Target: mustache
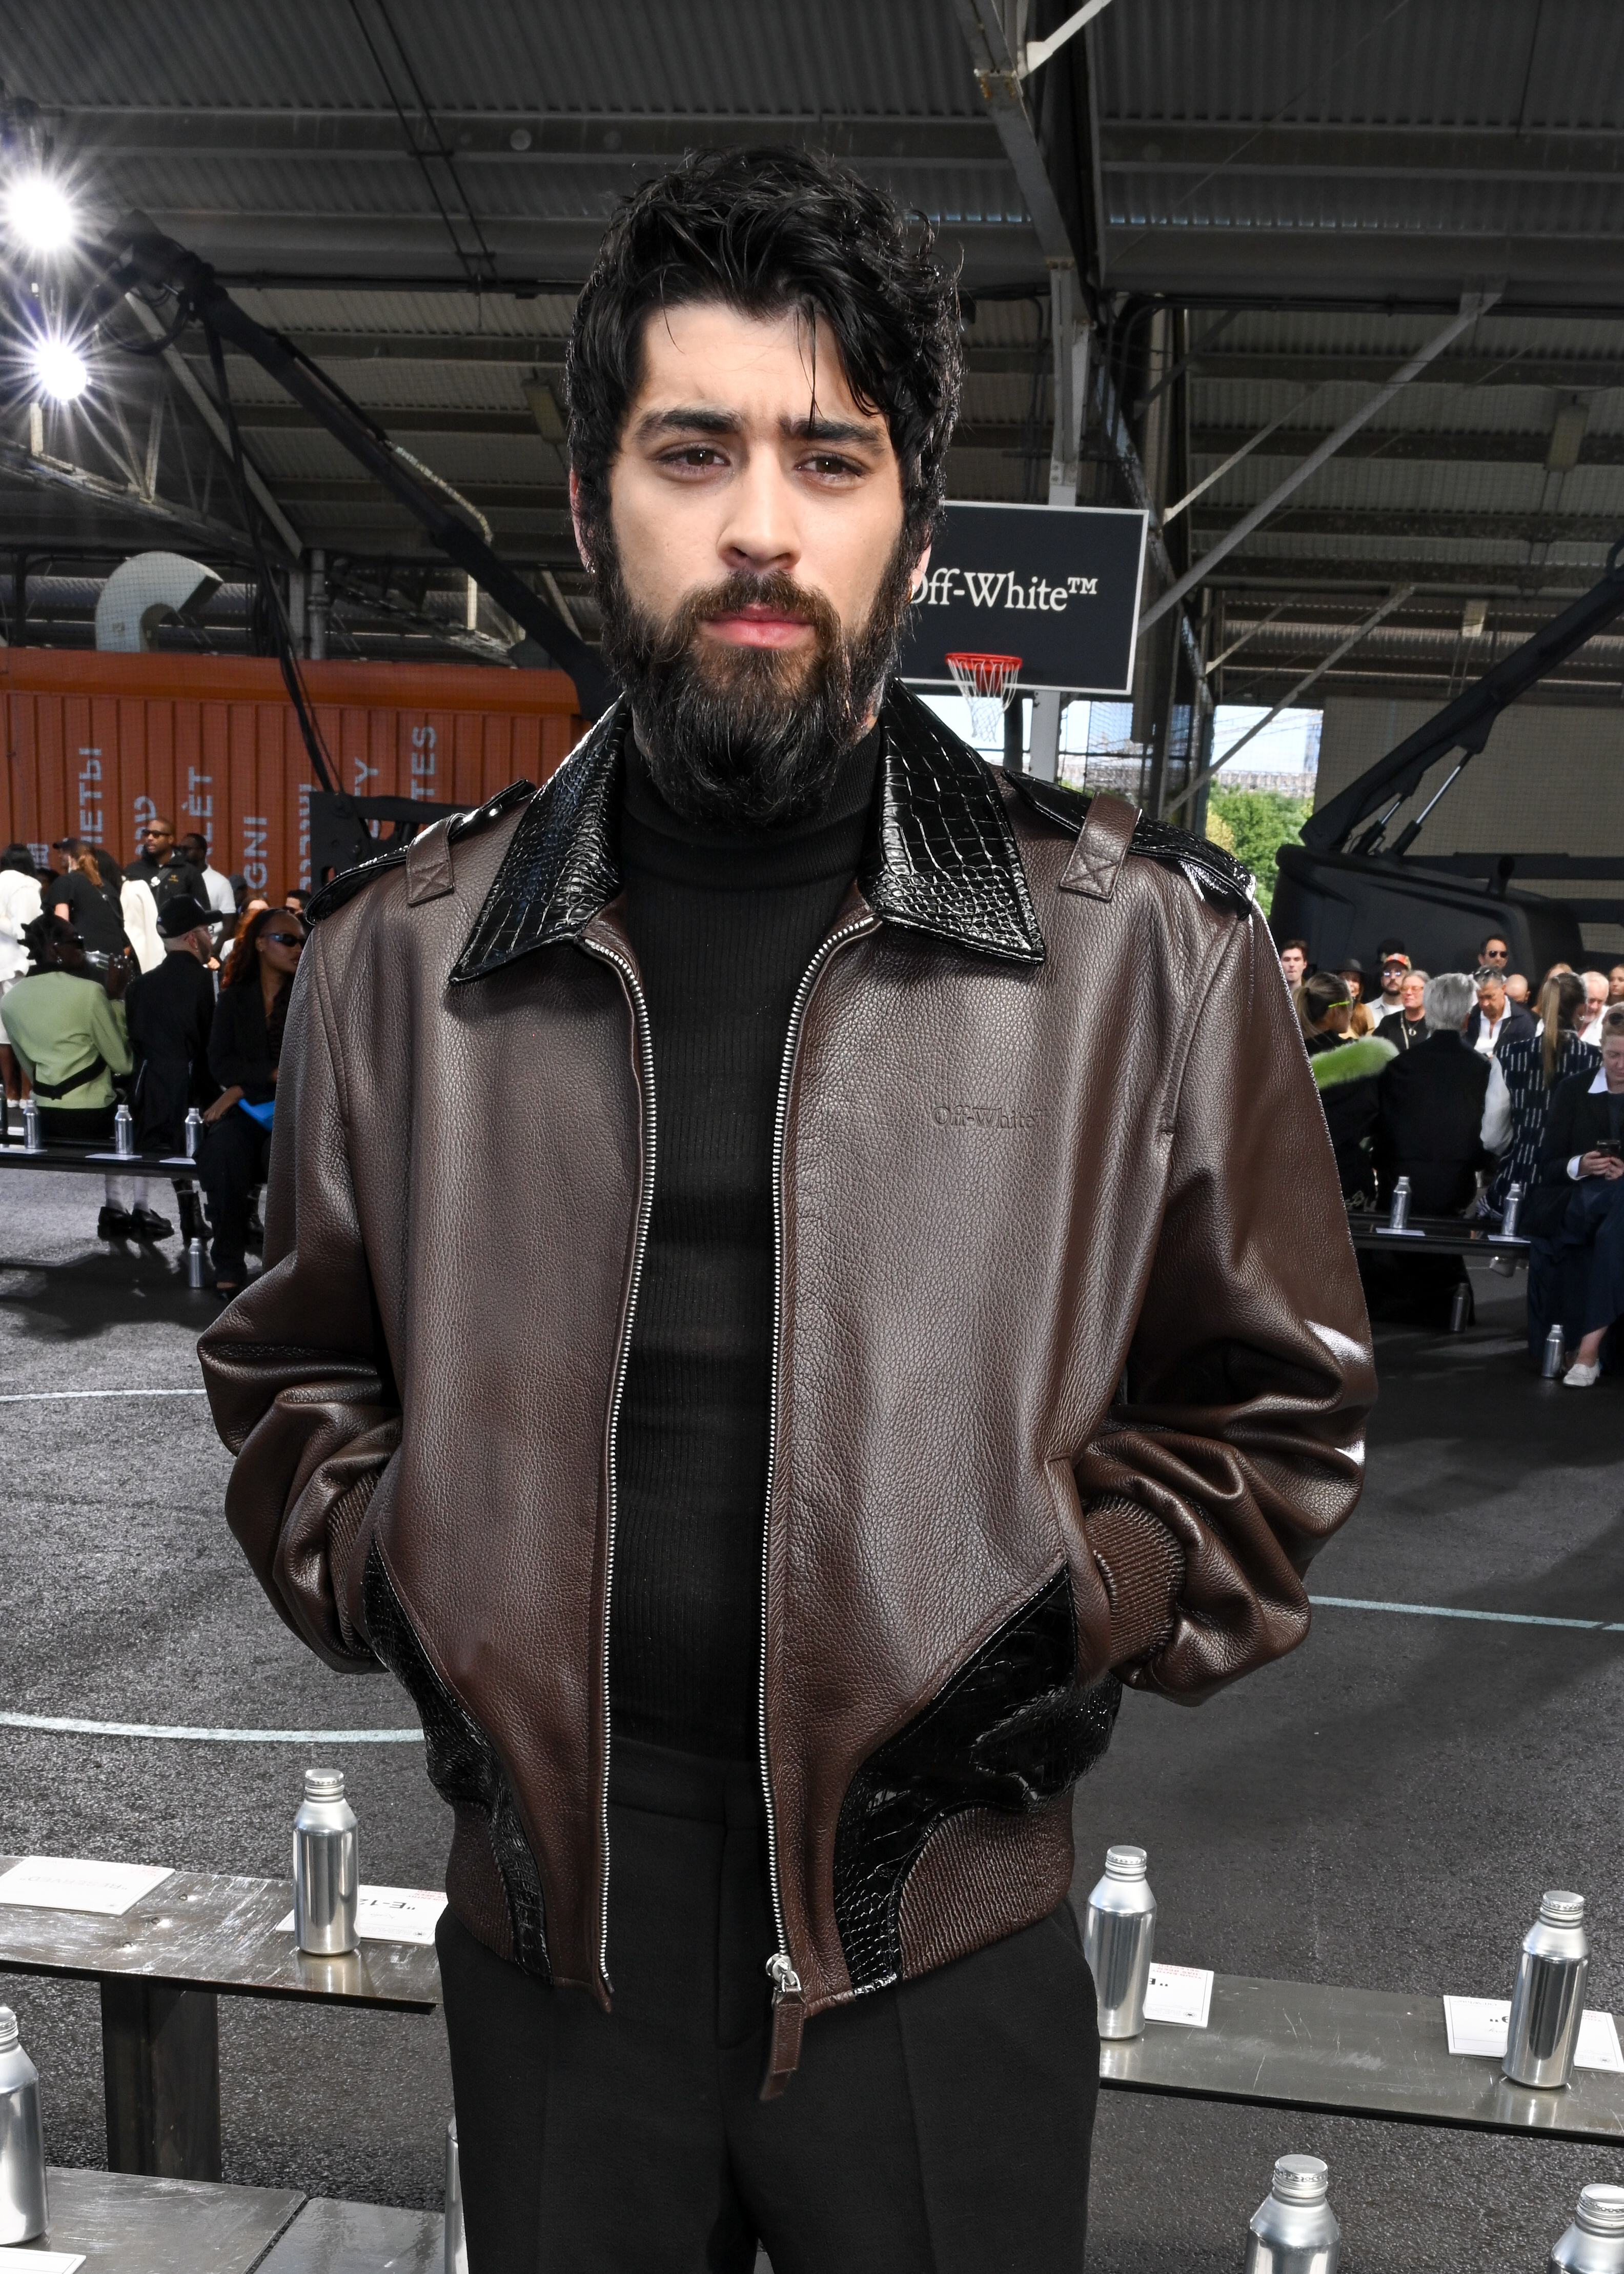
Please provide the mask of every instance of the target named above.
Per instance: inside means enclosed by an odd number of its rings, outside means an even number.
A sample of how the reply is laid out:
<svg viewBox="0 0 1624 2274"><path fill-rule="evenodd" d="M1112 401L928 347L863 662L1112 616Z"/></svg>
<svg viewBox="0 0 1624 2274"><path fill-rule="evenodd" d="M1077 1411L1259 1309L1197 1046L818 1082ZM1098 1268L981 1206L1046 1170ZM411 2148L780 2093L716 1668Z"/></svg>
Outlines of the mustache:
<svg viewBox="0 0 1624 2274"><path fill-rule="evenodd" d="M737 572L714 585L688 593L651 641L651 660L665 666L676 661L692 644L702 625L757 606L801 621L814 632L816 651L827 655L839 645L842 635L840 621L831 602L820 591L799 585L786 571L771 571L760 576ZM777 651L757 650L751 657L776 660ZM792 659L798 666L804 663L803 655Z"/></svg>

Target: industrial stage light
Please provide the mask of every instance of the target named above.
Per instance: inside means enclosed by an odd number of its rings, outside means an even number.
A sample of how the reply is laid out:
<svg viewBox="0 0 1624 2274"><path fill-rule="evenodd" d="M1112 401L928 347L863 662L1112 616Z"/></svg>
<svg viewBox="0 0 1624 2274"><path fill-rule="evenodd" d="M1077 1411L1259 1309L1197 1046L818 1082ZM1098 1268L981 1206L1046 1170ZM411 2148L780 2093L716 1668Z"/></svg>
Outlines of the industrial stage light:
<svg viewBox="0 0 1624 2274"><path fill-rule="evenodd" d="M70 243L75 232L76 218L73 204L58 183L43 173L33 173L15 179L5 198L6 220L11 230L32 252L48 253L61 251Z"/></svg>
<svg viewBox="0 0 1624 2274"><path fill-rule="evenodd" d="M57 337L47 337L34 343L30 358L35 379L42 392L52 400L63 403L73 401L84 393L89 382L89 371L84 356L69 341Z"/></svg>

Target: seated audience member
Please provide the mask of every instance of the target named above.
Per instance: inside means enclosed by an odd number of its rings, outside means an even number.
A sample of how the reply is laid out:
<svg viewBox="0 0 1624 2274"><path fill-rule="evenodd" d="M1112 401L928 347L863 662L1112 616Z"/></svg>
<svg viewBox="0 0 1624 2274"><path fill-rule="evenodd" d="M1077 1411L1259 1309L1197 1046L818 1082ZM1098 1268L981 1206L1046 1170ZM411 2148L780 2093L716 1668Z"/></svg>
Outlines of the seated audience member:
<svg viewBox="0 0 1624 2274"><path fill-rule="evenodd" d="M1608 975L1609 985L1609 1008L1624 1005L1624 962L1619 962L1612 966Z"/></svg>
<svg viewBox="0 0 1624 2274"><path fill-rule="evenodd" d="M1399 1008L1384 1015L1378 1023L1377 1033L1402 1052L1426 1040L1425 990L1430 978L1425 970L1407 968L1402 974L1398 992Z"/></svg>
<svg viewBox="0 0 1624 2274"><path fill-rule="evenodd" d="M1349 1032L1355 1039L1373 1034L1376 1016L1364 998L1364 976L1362 965L1357 958L1348 957L1338 967L1336 975L1342 982L1351 1004L1351 1014Z"/></svg>
<svg viewBox="0 0 1624 2274"><path fill-rule="evenodd" d="M1533 1018L1523 1009L1509 1005L1502 974L1492 966L1484 965L1473 975L1477 1003L1468 1027L1467 1038L1472 1047L1485 1056L1497 1055L1501 1043L1520 1037L1533 1040L1537 1032Z"/></svg>
<svg viewBox="0 0 1624 2274"><path fill-rule="evenodd" d="M104 977L92 976L82 942L71 923L43 914L27 930L33 968L5 997L5 1023L11 1048L33 1087L42 1135L48 1143L110 1144L117 1106L113 1076L130 1073L132 1064L122 998L127 973L122 961L109 966ZM97 1233L102 1238L128 1237L135 1228L109 1176Z"/></svg>
<svg viewBox="0 0 1624 2274"><path fill-rule="evenodd" d="M1354 1006L1338 975L1317 975L1297 990L1297 1006L1335 1157L1344 1200L1350 1207L1373 1207L1377 1193L1372 1147L1380 1105L1379 1077L1397 1054L1392 1043L1373 1036L1357 1037L1350 1029Z"/></svg>
<svg viewBox="0 0 1624 2274"><path fill-rule="evenodd" d="M1504 976L1509 961L1509 945L1504 936L1495 932L1492 932L1478 943L1474 958L1474 968L1480 970L1486 967Z"/></svg>
<svg viewBox="0 0 1624 2274"><path fill-rule="evenodd" d="M135 1144L140 1152L174 1157L184 1155L187 1111L211 1104L218 1088L208 1069L208 1045L214 1009L214 986L207 967L214 950L207 910L184 893L168 900L158 920L166 951L163 964L132 983L125 999L127 1027L137 1065L133 1107ZM172 1227L148 1208L143 1179L139 1182L132 1215L142 1237L165 1239Z"/></svg>
<svg viewBox="0 0 1624 2274"><path fill-rule="evenodd" d="M1419 1216L1460 1215L1475 1201L1477 1171L1492 1167L1511 1137L1509 1095L1497 1062L1475 1051L1465 1039L1476 991L1465 974L1444 974L1427 981L1425 991L1425 1037L1387 1065L1380 1077L1381 1094L1375 1152L1385 1191L1402 1174L1410 1179L1412 1212ZM1383 1022L1383 1039L1391 1039L1390 1020Z"/></svg>
<svg viewBox="0 0 1624 2274"><path fill-rule="evenodd" d="M269 904L264 894L257 894L249 898L237 919L231 937L224 939L220 949L220 961L222 984L235 951L246 932L254 917L267 909Z"/></svg>
<svg viewBox="0 0 1624 2274"><path fill-rule="evenodd" d="M1558 1082L1576 1074L1592 1075L1600 1063L1597 1050L1581 1041L1575 1028L1586 1004L1582 982L1570 972L1549 980L1540 997L1540 1027L1501 1041L1495 1053L1511 1103L1512 1135L1497 1172L1482 1197L1482 1212L1496 1221L1502 1220L1511 1185L1522 1185L1525 1197L1520 1228L1527 1232L1552 1093Z"/></svg>
<svg viewBox="0 0 1624 2274"><path fill-rule="evenodd" d="M1602 1020L1608 1007L1609 983L1605 974L1590 969L1579 975L1584 986L1586 996L1586 1013L1580 1030L1582 1039L1595 1047L1599 1047L1602 1032Z"/></svg>
<svg viewBox="0 0 1624 2274"><path fill-rule="evenodd" d="M0 1114L4 1113L6 1101L20 1099L22 1078L4 1033L3 1008L4 996L28 968L27 928L42 914L41 885L28 846L12 843L0 854L0 1079L4 1083L4 1096L0 1097Z"/></svg>
<svg viewBox="0 0 1624 2274"><path fill-rule="evenodd" d="M1293 990L1301 984L1307 969L1307 955L1306 942L1294 937L1282 943L1278 951L1281 969L1289 989Z"/></svg>
<svg viewBox="0 0 1624 2274"><path fill-rule="evenodd" d="M222 982L212 1026L208 1052L210 1072L222 1088L205 1114L206 1129L199 1165L213 1228L213 1258L217 1291L227 1299L239 1291L246 1277L246 1239L252 1193L268 1172L272 1113L289 1001L304 937L302 922L286 908L264 907L242 927Z"/></svg>
<svg viewBox="0 0 1624 2274"><path fill-rule="evenodd" d="M1411 967L1410 957L1402 952L1388 952L1379 965L1379 990L1372 1005L1378 1025L1387 1016L1396 1014L1402 1008L1402 990L1404 980L1410 974Z"/></svg>
<svg viewBox="0 0 1624 2274"><path fill-rule="evenodd" d="M1525 975L1515 972L1507 974L1505 983L1507 995L1509 1001L1524 1009L1530 1008L1530 985Z"/></svg>
<svg viewBox="0 0 1624 2274"><path fill-rule="evenodd" d="M1560 1083L1553 1095L1540 1161L1534 1230L1551 1244L1560 1276L1561 1319L1565 1339L1578 1338L1564 1382L1570 1387L1590 1387L1599 1375L1602 1346L1608 1329L1624 1313L1624 1008L1608 1015L1601 1043L1601 1068L1591 1077L1578 1073Z"/></svg>
<svg viewBox="0 0 1624 2274"><path fill-rule="evenodd" d="M290 888L284 895L283 905L300 916L301 920L304 920L311 894L304 888Z"/></svg>

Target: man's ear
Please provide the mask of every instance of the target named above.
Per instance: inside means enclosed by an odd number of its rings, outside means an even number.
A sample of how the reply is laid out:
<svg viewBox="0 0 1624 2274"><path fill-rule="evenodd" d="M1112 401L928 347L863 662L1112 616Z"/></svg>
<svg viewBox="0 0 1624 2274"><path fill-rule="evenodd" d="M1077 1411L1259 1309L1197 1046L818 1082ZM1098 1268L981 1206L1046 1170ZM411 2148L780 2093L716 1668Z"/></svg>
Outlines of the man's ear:
<svg viewBox="0 0 1624 2274"><path fill-rule="evenodd" d="M578 555L589 574L592 574L594 566L586 538L581 504L581 492L578 474L572 467L568 475L568 495L573 528Z"/></svg>
<svg viewBox="0 0 1624 2274"><path fill-rule="evenodd" d="M916 601L922 589L929 568L932 548L928 543L914 563L911 575L911 598Z"/></svg>

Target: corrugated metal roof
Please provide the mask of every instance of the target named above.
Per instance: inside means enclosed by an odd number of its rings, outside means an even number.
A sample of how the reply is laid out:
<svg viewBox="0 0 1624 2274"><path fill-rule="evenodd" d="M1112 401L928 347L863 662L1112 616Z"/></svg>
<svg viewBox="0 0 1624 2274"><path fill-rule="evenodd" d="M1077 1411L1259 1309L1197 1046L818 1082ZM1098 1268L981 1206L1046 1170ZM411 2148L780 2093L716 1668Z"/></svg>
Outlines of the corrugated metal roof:
<svg viewBox="0 0 1624 2274"><path fill-rule="evenodd" d="M1316 177L1293 171L1267 172L1239 164L1218 171L1113 169L1107 177L1108 203L1112 227L1189 230L1233 230L1440 237L1464 248L1480 238L1612 242L1624 236L1624 183L1456 178L1418 172L1402 178L1327 171Z"/></svg>
<svg viewBox="0 0 1624 2274"><path fill-rule="evenodd" d="M1624 124L1624 11L1608 0L1417 0L1398 7L1388 0L1248 0L1243 8L1214 7L1208 0L1136 0L1108 10L1095 26L1102 113L1111 119L1443 124L1608 129Z"/></svg>
<svg viewBox="0 0 1624 2274"><path fill-rule="evenodd" d="M759 6L755 0L687 0L680 10L653 0L479 0L479 5L443 5L443 0L390 0L388 17L413 71L440 108L472 109L753 116L978 117L981 105L952 11L929 0L822 0L815 10ZM57 11L14 11L7 27L6 81L46 105L388 109L388 93L350 10L327 0L284 0L277 9L223 8L214 0L166 0L160 19L120 0L79 0L72 38L64 38ZM366 17L384 61L409 101L406 76L373 10Z"/></svg>

